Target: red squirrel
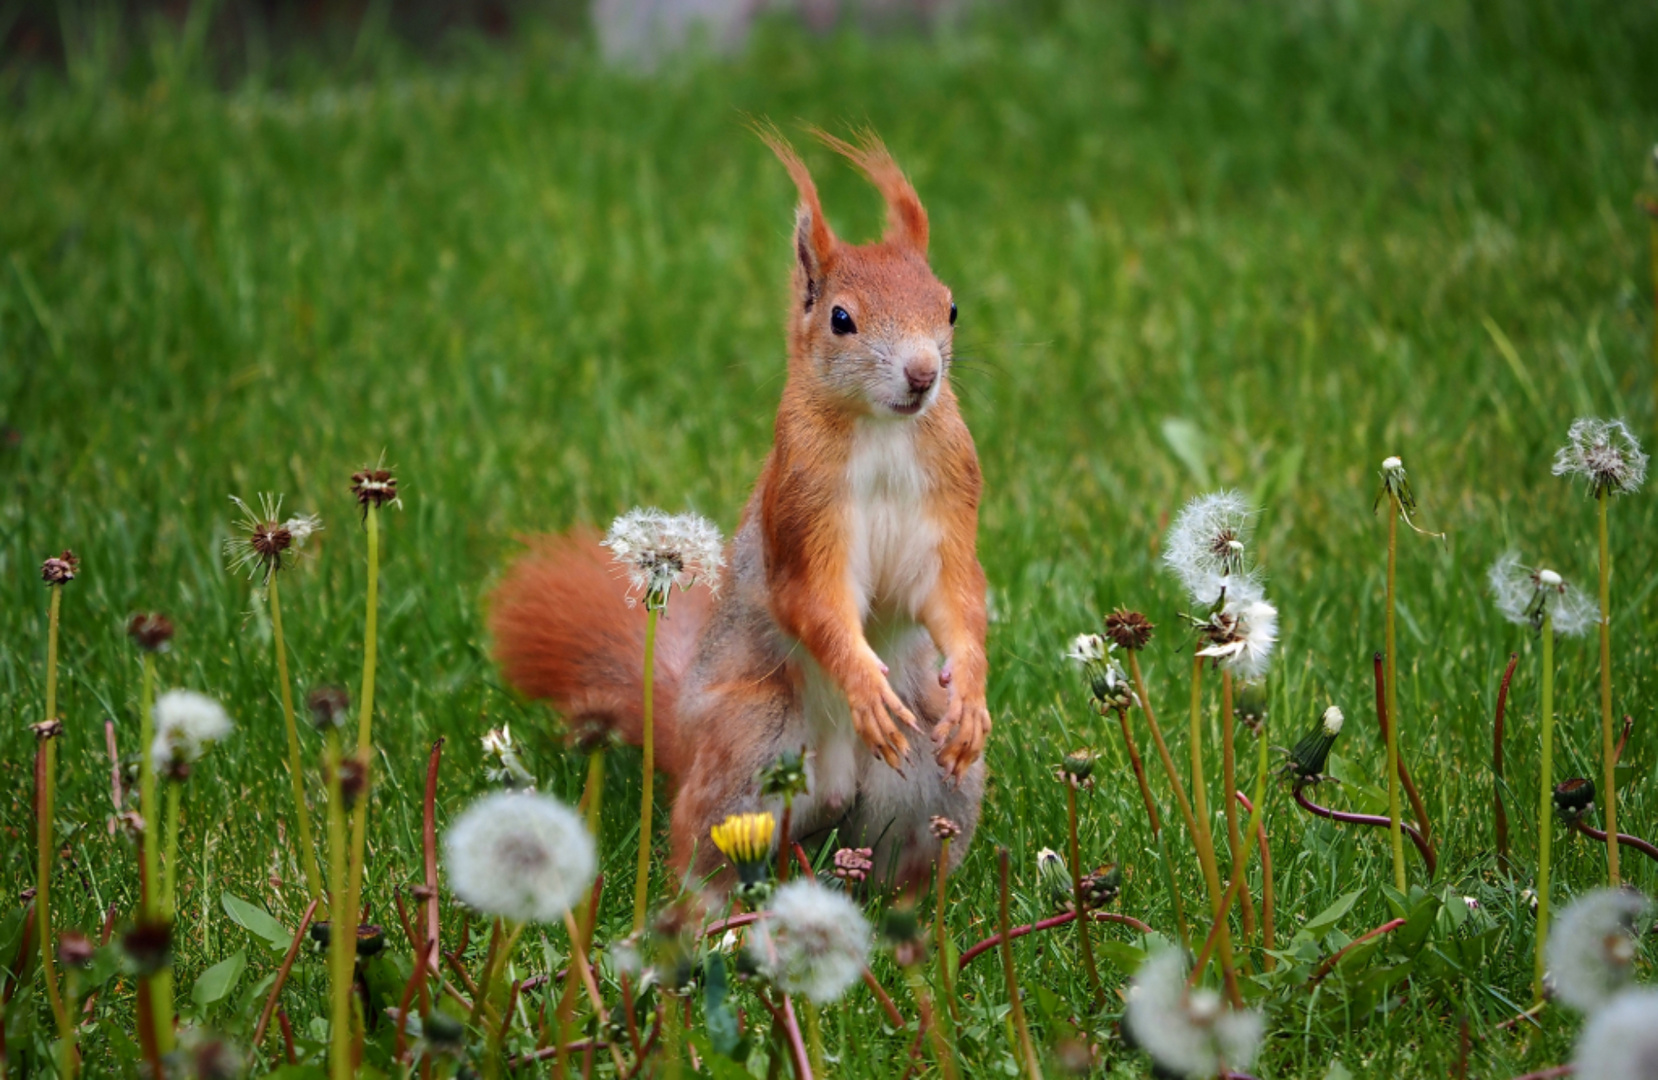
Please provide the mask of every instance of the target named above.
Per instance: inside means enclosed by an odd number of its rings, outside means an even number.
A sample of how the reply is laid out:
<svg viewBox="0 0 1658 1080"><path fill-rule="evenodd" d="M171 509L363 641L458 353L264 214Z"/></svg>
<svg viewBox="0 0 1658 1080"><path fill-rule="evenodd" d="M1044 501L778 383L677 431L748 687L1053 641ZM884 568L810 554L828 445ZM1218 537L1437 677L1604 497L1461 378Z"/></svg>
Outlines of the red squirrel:
<svg viewBox="0 0 1658 1080"><path fill-rule="evenodd" d="M975 551L982 480L974 445L949 382L956 305L927 262L929 219L912 185L872 133L854 144L819 131L816 137L860 168L886 200L886 228L880 242L854 246L838 239L824 217L815 185L803 161L775 129L759 131L798 188L788 320L788 368L770 453L727 551L729 577L716 596L699 586L674 600L659 627L654 708L656 762L674 781L672 863L720 889L731 877L708 833L729 814L764 809L758 775L785 751L805 749L809 791L792 804L793 835L811 840L838 828L839 844L873 847L876 872L895 884L924 880L940 849L929 819L942 814L963 830L951 853L958 861L977 823L984 785L983 746L992 725L986 703L986 581ZM539 541L511 568L493 595L489 619L503 673L524 694L551 700L574 724L599 722L638 742L642 707L644 612L623 602L627 587L594 533L580 531Z"/></svg>

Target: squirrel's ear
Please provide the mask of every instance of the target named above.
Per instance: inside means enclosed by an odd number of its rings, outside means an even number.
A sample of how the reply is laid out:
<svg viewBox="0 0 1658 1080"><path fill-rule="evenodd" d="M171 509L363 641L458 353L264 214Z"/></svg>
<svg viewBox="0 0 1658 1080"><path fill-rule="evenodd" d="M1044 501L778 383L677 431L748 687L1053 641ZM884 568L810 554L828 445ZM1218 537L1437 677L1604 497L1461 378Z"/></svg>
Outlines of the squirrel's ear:
<svg viewBox="0 0 1658 1080"><path fill-rule="evenodd" d="M825 277L834 258L837 240L824 217L815 185L804 163L778 130L768 123L756 122L752 128L784 165L795 185L799 196L794 237L798 274L797 286L802 294L805 309L810 310L821 295Z"/></svg>
<svg viewBox="0 0 1658 1080"><path fill-rule="evenodd" d="M858 132L855 144L818 129L811 129L816 138L851 161L881 192L888 210L884 240L908 245L921 255L926 256L929 237L928 217L915 190L878 137L870 129Z"/></svg>

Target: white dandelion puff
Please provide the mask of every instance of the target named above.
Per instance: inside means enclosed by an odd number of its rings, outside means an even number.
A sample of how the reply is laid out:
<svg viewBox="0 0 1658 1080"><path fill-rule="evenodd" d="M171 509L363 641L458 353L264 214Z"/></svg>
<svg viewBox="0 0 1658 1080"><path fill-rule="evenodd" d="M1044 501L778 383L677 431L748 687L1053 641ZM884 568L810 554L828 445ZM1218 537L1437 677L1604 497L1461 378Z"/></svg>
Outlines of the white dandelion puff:
<svg viewBox="0 0 1658 1080"><path fill-rule="evenodd" d="M1257 680L1266 673L1277 639L1278 612L1275 606L1261 598L1247 600L1229 600L1219 613L1200 626L1200 634L1211 644L1197 652L1198 656L1213 657L1244 681Z"/></svg>
<svg viewBox="0 0 1658 1080"><path fill-rule="evenodd" d="M1574 1056L1575 1080L1651 1080L1658 1075L1658 990L1642 989L1623 992L1593 1014L1580 1033Z"/></svg>
<svg viewBox="0 0 1658 1080"><path fill-rule="evenodd" d="M1338 736L1344 723L1344 714L1339 706L1331 705L1322 715L1321 722L1323 733L1332 738Z"/></svg>
<svg viewBox="0 0 1658 1080"><path fill-rule="evenodd" d="M1258 598L1259 586L1254 572L1248 568L1248 544L1255 512L1239 492L1225 490L1193 498L1181 511L1170 530L1163 556L1163 562L1180 580L1198 606L1211 606L1223 599L1240 600Z"/></svg>
<svg viewBox="0 0 1658 1080"><path fill-rule="evenodd" d="M1627 494L1638 490L1643 484L1649 459L1623 420L1579 418L1570 426L1567 444L1557 451L1552 470L1554 475L1564 477L1580 477L1587 481L1593 493Z"/></svg>
<svg viewBox="0 0 1658 1080"><path fill-rule="evenodd" d="M1078 634L1072 641L1064 654L1064 658L1084 665L1105 661L1111 651L1111 646L1101 634Z"/></svg>
<svg viewBox="0 0 1658 1080"><path fill-rule="evenodd" d="M1550 615L1555 634L1563 636L1579 636L1598 623L1599 609L1593 598L1565 581L1557 572L1544 568L1532 569L1521 564L1518 553L1508 551L1495 561L1488 572L1488 581L1498 610L1508 621L1540 630L1544 615Z"/></svg>
<svg viewBox="0 0 1658 1080"><path fill-rule="evenodd" d="M528 791L509 791L487 795L474 802L450 827L444 837L444 861L454 894L477 911L519 922L549 923L561 919L585 894L597 871L596 847L580 815L558 800Z"/></svg>
<svg viewBox="0 0 1658 1080"><path fill-rule="evenodd" d="M1546 948L1548 970L1558 999L1580 1012L1591 1013L1631 983L1640 921L1649 909L1648 898L1631 890L1606 888L1589 892L1566 907L1552 929Z"/></svg>
<svg viewBox="0 0 1658 1080"><path fill-rule="evenodd" d="M481 740L484 753L494 763L486 767L486 777L490 782L501 783L510 788L527 789L535 787L534 777L523 764L510 734L510 725L504 725L498 729L491 729Z"/></svg>
<svg viewBox="0 0 1658 1080"><path fill-rule="evenodd" d="M1256 1011L1235 1011L1226 1006L1217 992L1207 988L1187 989L1187 960L1179 948L1167 948L1147 959L1134 976L1123 1023L1135 1044L1145 1051L1162 1071L1194 1080L1216 1076L1224 1069L1239 1070L1248 1068L1256 1054L1264 1029L1263 1017Z"/></svg>
<svg viewBox="0 0 1658 1080"><path fill-rule="evenodd" d="M226 738L233 729L233 723L221 704L209 696L194 691L176 689L165 692L156 699L153 709L155 736L150 749L152 766L159 772L193 764L214 744Z"/></svg>
<svg viewBox="0 0 1658 1080"><path fill-rule="evenodd" d="M628 602L632 604L642 597L647 606L661 611L673 586L686 589L699 582L717 591L724 561L722 536L715 524L696 514L669 515L654 508L632 510L614 520L603 544L610 549L616 562L624 568L629 580Z"/></svg>
<svg viewBox="0 0 1658 1080"><path fill-rule="evenodd" d="M837 1000L861 976L870 950L871 927L859 907L842 893L832 891L804 877L777 888L748 941L749 955L766 977L787 993L803 995L820 1006Z"/></svg>

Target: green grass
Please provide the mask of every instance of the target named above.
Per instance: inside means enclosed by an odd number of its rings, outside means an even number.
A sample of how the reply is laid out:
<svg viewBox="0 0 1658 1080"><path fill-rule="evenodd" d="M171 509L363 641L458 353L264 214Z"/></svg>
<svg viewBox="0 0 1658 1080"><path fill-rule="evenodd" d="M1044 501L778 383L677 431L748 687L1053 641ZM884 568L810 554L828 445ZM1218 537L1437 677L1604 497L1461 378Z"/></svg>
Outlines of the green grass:
<svg viewBox="0 0 1658 1080"><path fill-rule="evenodd" d="M741 59L697 61L650 80L603 71L549 31L430 66L387 43L346 67L295 56L217 90L166 39L129 65L88 52L65 77L7 72L0 158L0 416L17 436L0 450L0 829L0 893L13 898L32 883L31 724L41 717L47 595L37 565L67 545L85 560L64 601L58 923L95 929L104 906L134 907L134 853L110 835L104 717L135 752L139 665L121 630L132 611L164 609L181 627L160 679L222 697L241 725L190 782L182 848L179 984L245 946L256 978L275 964L218 906L226 889L296 920L304 885L281 834L288 796L268 627L219 554L237 495L276 490L328 527L282 591L296 685L358 681L365 564L348 474L382 455L399 469L405 508L384 518L377 791L367 892L385 919L393 886L418 879L420 790L429 742L446 737L440 822L485 788L478 735L510 721L545 789L574 799L583 773L548 710L514 700L490 662L480 600L524 533L598 522L639 503L700 510L730 528L762 460L781 383L792 191L744 118L870 123L885 137L932 211L934 265L961 303L957 382L987 476L979 547L993 589L991 785L951 922L963 945L991 932L996 844L1016 852L1019 918L1045 915L1033 855L1064 840L1064 790L1048 774L1065 750L1092 742L1107 755L1084 809L1084 857L1128 868L1121 908L1171 931L1170 908L1121 742L1057 659L1066 639L1118 604L1144 609L1161 627L1146 660L1160 715L1182 759L1188 649L1178 588L1155 561L1165 519L1192 493L1236 485L1263 506L1258 551L1283 614L1269 738L1286 747L1332 701L1350 717L1338 751L1353 776L1381 783L1369 659L1381 643L1384 521L1370 513L1382 457L1403 453L1439 544L1406 535L1401 561L1402 747L1441 831L1442 885L1479 898L1500 938L1489 963L1460 975L1424 970L1381 1008L1363 1007L1362 973L1275 995L1260 1075L1321 1077L1337 1057L1356 1075L1446 1075L1466 1015L1477 1075L1505 1076L1567 1057L1577 1021L1551 1014L1537 1043L1492 1029L1527 992L1532 934L1519 897L1491 873L1490 720L1499 669L1519 649L1508 751L1517 857L1532 860L1537 752L1535 642L1499 620L1484 594L1484 568L1509 545L1588 586L1594 573L1592 501L1547 471L1574 415L1621 415L1654 434L1647 222L1631 204L1658 125L1650 72L1658 15L1636 4L1410 3L1249 6L1203 2L985 15L931 38L815 37L767 23ZM1653 499L1646 492L1614 505L1616 709L1636 715L1618 820L1650 835L1655 817ZM1322 950L1388 919L1386 835L1310 823L1281 795L1270 808L1282 938L1345 892L1364 891ZM1599 775L1596 662L1592 641L1559 648L1557 775ZM1017 946L1039 1038L1051 1041L1088 998L1071 936L1036 935ZM861 988L824 1018L837 1075L896 1075L905 1045ZM638 755L612 756L605 828L605 941L626 932ZM963 977L971 1073L1013 1072L998 965L986 957ZM852 173L813 152L830 219L852 238L878 229L877 199ZM130 1026L131 986L101 997L88 1070L132 1073L110 1029ZM1561 834L1557 899L1602 879L1603 852ZM325 1014L323 964L303 962L285 1002L298 1027ZM5 1018L14 1054L50 1029L43 1001ZM1178 830L1170 835L1188 904L1201 894L1198 868ZM1120 1076L1142 1075L1145 1061L1110 1040L1103 1059ZM1630 852L1625 877L1652 891L1655 867Z"/></svg>

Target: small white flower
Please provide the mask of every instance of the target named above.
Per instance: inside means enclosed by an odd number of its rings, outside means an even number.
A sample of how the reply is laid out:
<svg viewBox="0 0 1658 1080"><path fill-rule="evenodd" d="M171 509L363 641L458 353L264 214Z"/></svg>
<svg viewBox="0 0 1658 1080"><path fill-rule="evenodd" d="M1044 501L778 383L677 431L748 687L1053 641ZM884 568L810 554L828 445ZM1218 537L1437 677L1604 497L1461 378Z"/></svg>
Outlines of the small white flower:
<svg viewBox="0 0 1658 1080"><path fill-rule="evenodd" d="M1223 1068L1237 1070L1249 1068L1263 1035L1264 1022L1260 1012L1230 1010L1212 989L1186 989L1188 967L1182 950L1168 947L1146 960L1134 977L1123 1022L1136 1045L1147 1052L1161 1070L1195 1080L1217 1076Z"/></svg>
<svg viewBox="0 0 1658 1080"><path fill-rule="evenodd" d="M1510 622L1540 630L1545 612L1550 616L1554 632L1562 636L1579 636L1598 623L1599 609L1593 598L1566 582L1554 571L1541 568L1533 570L1521 564L1517 552L1506 552L1495 561L1488 572L1488 579L1498 611Z"/></svg>
<svg viewBox="0 0 1658 1080"><path fill-rule="evenodd" d="M1339 707L1333 705L1326 709L1322 717L1322 726L1324 734L1333 738L1340 734L1344 721L1344 713Z"/></svg>
<svg viewBox="0 0 1658 1080"><path fill-rule="evenodd" d="M179 766L187 766L199 760L210 746L228 736L234 725L221 705L214 699L194 691L178 689L165 692L157 698L153 706L154 740L150 749L152 765L158 772Z"/></svg>
<svg viewBox="0 0 1658 1080"><path fill-rule="evenodd" d="M787 993L800 994L820 1005L834 1002L861 976L870 950L871 927L859 907L842 893L831 891L810 879L800 878L776 889L747 943L750 956L766 977Z"/></svg>
<svg viewBox="0 0 1658 1080"><path fill-rule="evenodd" d="M1277 608L1260 598L1246 601L1229 601L1220 612L1200 628L1200 633L1212 644L1196 652L1198 656L1213 657L1229 668L1241 679L1249 681L1262 677L1266 671L1277 640Z"/></svg>
<svg viewBox="0 0 1658 1080"><path fill-rule="evenodd" d="M1647 989L1625 991L1593 1014L1580 1033L1574 1056L1575 1080L1649 1080L1658 1075L1658 991Z"/></svg>
<svg viewBox="0 0 1658 1080"><path fill-rule="evenodd" d="M1258 599L1260 592L1253 572L1246 567L1247 545L1254 512L1240 493L1225 490L1193 498L1181 511L1170 530L1163 556L1163 562L1180 580L1198 606L1213 606L1223 597L1228 601Z"/></svg>
<svg viewBox="0 0 1658 1080"><path fill-rule="evenodd" d="M695 514L668 515L656 508L634 510L614 520L604 542L629 577L629 604L642 597L648 606L659 610L665 607L670 590L675 586L686 590L699 581L716 591L724 562L722 537L716 525Z"/></svg>
<svg viewBox="0 0 1658 1080"><path fill-rule="evenodd" d="M1105 660L1114 647L1101 634L1081 634L1074 637L1063 657L1082 664L1096 663Z"/></svg>
<svg viewBox="0 0 1658 1080"><path fill-rule="evenodd" d="M1638 490L1644 481L1649 458L1623 421L1579 418L1570 426L1567 445L1557 451L1552 471L1557 476L1567 477L1576 476L1586 479L1594 493L1626 494Z"/></svg>
<svg viewBox="0 0 1658 1080"><path fill-rule="evenodd" d="M597 870L596 846L579 814L558 800L527 791L493 793L476 800L450 827L444 837L444 859L452 889L461 900L480 912L522 922L552 922L560 919L583 897Z"/></svg>
<svg viewBox="0 0 1658 1080"><path fill-rule="evenodd" d="M1580 1012L1590 1013L1599 1008L1630 983L1637 944L1638 924L1649 908L1648 900L1639 893L1623 889L1602 888L1584 895L1562 910L1545 947L1548 969L1558 999Z"/></svg>
<svg viewBox="0 0 1658 1080"><path fill-rule="evenodd" d="M498 729L491 729L482 739L482 746L486 756L494 759L498 764L486 767L486 778L492 782L501 783L510 788L532 789L535 783L533 775L526 769L518 755L510 734L510 724Z"/></svg>

